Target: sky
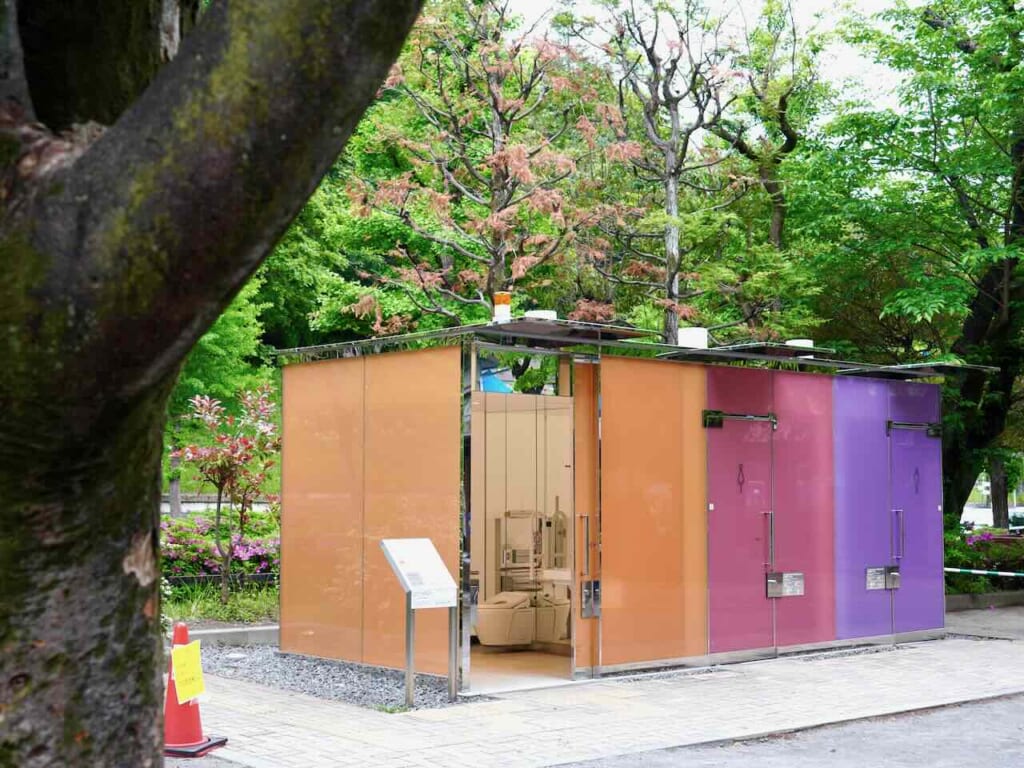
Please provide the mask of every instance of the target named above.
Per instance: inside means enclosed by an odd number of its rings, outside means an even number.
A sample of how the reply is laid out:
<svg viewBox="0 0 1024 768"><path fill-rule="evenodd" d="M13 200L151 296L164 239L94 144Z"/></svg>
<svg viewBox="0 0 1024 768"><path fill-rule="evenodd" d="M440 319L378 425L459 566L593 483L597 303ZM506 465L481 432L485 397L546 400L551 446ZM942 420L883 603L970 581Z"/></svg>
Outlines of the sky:
<svg viewBox="0 0 1024 768"><path fill-rule="evenodd" d="M875 64L847 45L836 41L825 51L821 59L821 69L823 77L837 85L845 82L851 95L868 97L879 106L896 106L892 92L897 82L895 75L885 67ZM798 27L802 30L814 28L824 32L832 30L847 8L868 16L880 12L893 4L893 0L792 0ZM747 24L754 25L764 0L706 0L711 11L725 13L735 17L740 25L745 18ZM555 4L542 0L511 0L511 7L524 18L527 25L551 10ZM596 6L588 0L576 0L577 12L586 13L591 8L596 15Z"/></svg>

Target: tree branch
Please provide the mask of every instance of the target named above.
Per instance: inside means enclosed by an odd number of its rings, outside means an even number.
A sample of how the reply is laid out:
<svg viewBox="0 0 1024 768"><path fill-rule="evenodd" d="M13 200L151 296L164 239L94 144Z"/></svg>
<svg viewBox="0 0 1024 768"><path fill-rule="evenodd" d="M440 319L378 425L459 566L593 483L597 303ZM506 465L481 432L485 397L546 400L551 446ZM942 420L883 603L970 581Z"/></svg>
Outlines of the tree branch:
<svg viewBox="0 0 1024 768"><path fill-rule="evenodd" d="M62 329L45 342L59 345L69 355L63 375L78 380L73 390L92 402L133 396L173 374L186 353L268 253L345 144L387 72L419 10L419 0L255 0L249 3L215 2L183 44L180 52L129 110L76 163L57 172L24 212L30 247L47 262L46 276L37 290L42 299L27 310L21 322Z"/></svg>
<svg viewBox="0 0 1024 768"><path fill-rule="evenodd" d="M24 112L24 116L27 121L33 121L35 117L26 77L21 40L18 27L16 0L0 0L0 105L4 102L15 102Z"/></svg>

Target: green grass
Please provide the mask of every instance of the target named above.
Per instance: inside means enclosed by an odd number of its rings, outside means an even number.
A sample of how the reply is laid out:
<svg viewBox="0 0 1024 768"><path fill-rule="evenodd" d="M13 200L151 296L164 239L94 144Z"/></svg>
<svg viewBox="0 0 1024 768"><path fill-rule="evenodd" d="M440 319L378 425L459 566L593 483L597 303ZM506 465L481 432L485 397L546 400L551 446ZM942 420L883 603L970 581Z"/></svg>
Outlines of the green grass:
<svg viewBox="0 0 1024 768"><path fill-rule="evenodd" d="M227 622L250 623L275 622L279 620L279 589L275 586L249 586L232 592L226 605L221 603L219 583L174 587L171 596L163 605L163 613L172 621L214 620Z"/></svg>

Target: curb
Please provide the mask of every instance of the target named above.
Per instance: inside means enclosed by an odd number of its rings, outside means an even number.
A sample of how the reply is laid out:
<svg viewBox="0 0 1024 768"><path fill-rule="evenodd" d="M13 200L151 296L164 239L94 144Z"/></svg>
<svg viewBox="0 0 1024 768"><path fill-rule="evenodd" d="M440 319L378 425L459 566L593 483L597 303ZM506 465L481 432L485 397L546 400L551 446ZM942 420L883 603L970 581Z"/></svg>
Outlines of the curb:
<svg viewBox="0 0 1024 768"><path fill-rule="evenodd" d="M971 610L1024 605L1024 590L976 594L955 594L946 596L946 612L958 612Z"/></svg>
<svg viewBox="0 0 1024 768"><path fill-rule="evenodd" d="M190 639L195 640L202 640L204 645L219 645L232 646L255 645L279 645L279 625L263 625L250 627L224 628L194 630L190 632Z"/></svg>

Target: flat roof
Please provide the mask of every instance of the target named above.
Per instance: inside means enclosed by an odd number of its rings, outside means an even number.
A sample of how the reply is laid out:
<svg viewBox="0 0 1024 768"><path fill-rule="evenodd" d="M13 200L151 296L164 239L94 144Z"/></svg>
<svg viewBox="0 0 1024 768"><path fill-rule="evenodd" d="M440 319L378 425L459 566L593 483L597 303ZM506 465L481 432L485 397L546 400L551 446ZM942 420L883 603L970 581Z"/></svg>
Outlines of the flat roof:
<svg viewBox="0 0 1024 768"><path fill-rule="evenodd" d="M993 373L999 371L997 367L972 364L941 362L934 363L916 363L846 369L839 372L843 375L897 379L943 377L965 371L977 371L987 373Z"/></svg>
<svg viewBox="0 0 1024 768"><path fill-rule="evenodd" d="M503 323L479 323L412 333L324 345L278 350L276 356L303 362L374 354L410 345L455 343L468 336L501 346L523 340L531 348L559 350L581 347L594 347L643 353L657 359L686 362L721 363L765 362L795 366L799 369L828 368L841 375L896 379L907 379L940 377L967 370L994 372L996 367L941 362L882 365L835 359L835 350L823 347L804 347L775 342L745 342L704 349L683 347L661 343L659 333L628 326L557 319L519 317Z"/></svg>
<svg viewBox="0 0 1024 768"><path fill-rule="evenodd" d="M504 323L494 323L475 327L475 335L487 338L507 338L524 339L554 346L591 345L611 341L620 341L659 337L656 332L625 326L556 319L529 318L524 316Z"/></svg>

